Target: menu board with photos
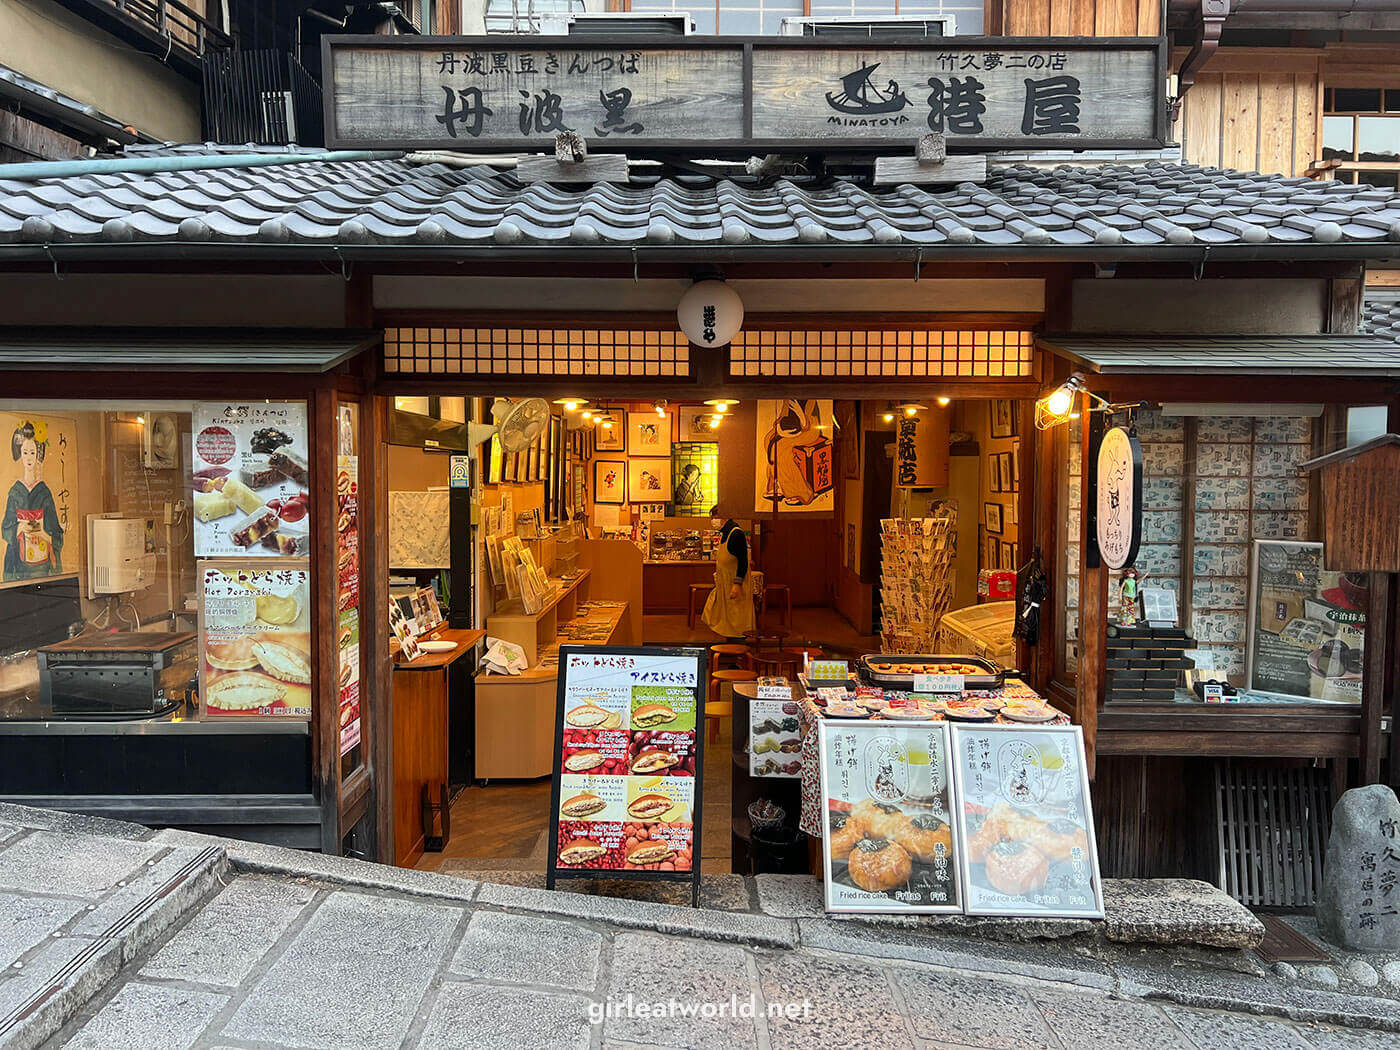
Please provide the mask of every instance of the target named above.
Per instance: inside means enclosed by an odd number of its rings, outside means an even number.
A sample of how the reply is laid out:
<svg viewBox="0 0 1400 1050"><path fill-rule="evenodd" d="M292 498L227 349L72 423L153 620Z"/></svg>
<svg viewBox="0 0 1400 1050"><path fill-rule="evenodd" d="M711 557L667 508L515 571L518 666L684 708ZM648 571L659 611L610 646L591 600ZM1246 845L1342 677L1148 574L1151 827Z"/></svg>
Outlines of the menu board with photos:
<svg viewBox="0 0 1400 1050"><path fill-rule="evenodd" d="M750 777L801 778L801 733L798 715L800 705L790 697L790 690L788 699L756 699L748 701L749 715L749 773Z"/></svg>
<svg viewBox="0 0 1400 1050"><path fill-rule="evenodd" d="M1301 699L1360 703L1364 663L1366 611L1369 600L1369 577L1368 573L1329 571L1323 567L1323 544L1262 540L1255 541L1250 596L1250 625L1247 678L1251 690Z"/></svg>
<svg viewBox="0 0 1400 1050"><path fill-rule="evenodd" d="M249 716L308 718L311 710L310 573L305 560L279 564L208 561L199 562L200 583L199 632L201 642L200 691L203 713L206 718Z"/></svg>
<svg viewBox="0 0 1400 1050"><path fill-rule="evenodd" d="M1082 735L1079 726L958 726L951 728L956 795L955 814L966 913L972 915L1103 917L1102 893Z"/></svg>
<svg viewBox="0 0 1400 1050"><path fill-rule="evenodd" d="M706 681L705 650L680 648L564 646L560 648L547 884L552 888L557 877L593 877L690 880L694 900L698 902L701 788L698 776L703 767L703 691Z"/></svg>
<svg viewBox="0 0 1400 1050"><path fill-rule="evenodd" d="M949 726L945 723L898 725L886 722L841 723L823 719L819 733L826 911L840 912L946 913L962 911L962 893L953 825L953 791L949 763Z"/></svg>
<svg viewBox="0 0 1400 1050"><path fill-rule="evenodd" d="M360 741L361 662L359 641L360 569L358 538L358 456L340 455L337 460L336 487L337 511L336 536L337 562L337 638L339 745L341 757L347 755Z"/></svg>
<svg viewBox="0 0 1400 1050"><path fill-rule="evenodd" d="M196 557L309 556L310 537L308 434L305 402L203 402L193 405L192 500Z"/></svg>

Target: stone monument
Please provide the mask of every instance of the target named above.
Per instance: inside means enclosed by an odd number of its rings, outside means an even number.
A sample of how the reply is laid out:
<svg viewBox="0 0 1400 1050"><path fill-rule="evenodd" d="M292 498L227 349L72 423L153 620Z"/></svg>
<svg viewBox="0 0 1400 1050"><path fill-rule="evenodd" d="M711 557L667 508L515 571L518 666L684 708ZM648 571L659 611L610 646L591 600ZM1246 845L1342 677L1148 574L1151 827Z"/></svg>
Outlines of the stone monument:
<svg viewBox="0 0 1400 1050"><path fill-rule="evenodd" d="M1344 948L1363 951L1400 950L1400 801L1389 787L1379 784L1346 791L1334 809L1321 891L1316 910L1320 931L1325 940Z"/></svg>

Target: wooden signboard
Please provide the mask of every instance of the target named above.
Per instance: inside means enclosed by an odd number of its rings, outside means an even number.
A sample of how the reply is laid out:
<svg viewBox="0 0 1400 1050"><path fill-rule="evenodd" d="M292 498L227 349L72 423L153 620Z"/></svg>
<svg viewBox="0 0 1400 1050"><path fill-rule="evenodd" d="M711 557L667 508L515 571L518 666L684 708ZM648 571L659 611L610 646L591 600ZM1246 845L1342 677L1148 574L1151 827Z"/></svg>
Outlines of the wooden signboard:
<svg viewBox="0 0 1400 1050"><path fill-rule="evenodd" d="M565 38L330 36L323 38L326 143L331 148L551 150L556 133L576 130L599 152L705 151L713 155L746 154L759 150L811 149L907 152L923 132L942 132L952 152L975 153L1006 149L1156 148L1167 141L1164 38L933 38L916 42L839 43L807 38L695 38L639 41L636 37Z"/></svg>

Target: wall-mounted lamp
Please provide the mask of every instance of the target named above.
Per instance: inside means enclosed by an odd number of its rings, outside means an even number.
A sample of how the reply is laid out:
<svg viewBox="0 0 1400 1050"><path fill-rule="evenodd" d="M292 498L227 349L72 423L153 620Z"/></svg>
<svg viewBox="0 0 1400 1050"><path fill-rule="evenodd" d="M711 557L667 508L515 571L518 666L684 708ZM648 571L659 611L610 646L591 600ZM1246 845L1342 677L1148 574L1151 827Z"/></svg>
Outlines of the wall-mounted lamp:
<svg viewBox="0 0 1400 1050"><path fill-rule="evenodd" d="M1147 401L1112 403L1087 388L1082 374L1076 373L1047 395L1037 400L1035 407L1035 424L1038 429L1045 430L1080 417L1080 413L1076 411L1077 395L1083 393L1088 398L1090 411L1113 413L1119 410L1133 411L1146 407Z"/></svg>

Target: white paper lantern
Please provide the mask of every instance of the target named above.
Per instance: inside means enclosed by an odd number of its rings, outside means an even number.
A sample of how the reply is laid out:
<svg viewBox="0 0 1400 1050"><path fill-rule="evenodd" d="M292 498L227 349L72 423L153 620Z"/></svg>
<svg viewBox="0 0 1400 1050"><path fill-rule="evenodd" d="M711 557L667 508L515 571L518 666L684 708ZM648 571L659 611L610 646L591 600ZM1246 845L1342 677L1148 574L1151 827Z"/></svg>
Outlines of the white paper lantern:
<svg viewBox="0 0 1400 1050"><path fill-rule="evenodd" d="M704 347L716 347L728 345L741 329L745 310L740 296L724 282L716 280L705 280L693 284L682 297L677 309L679 327L693 344Z"/></svg>

